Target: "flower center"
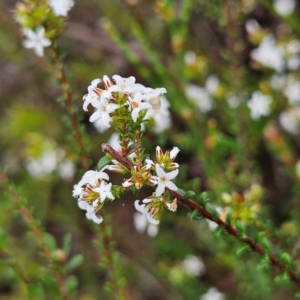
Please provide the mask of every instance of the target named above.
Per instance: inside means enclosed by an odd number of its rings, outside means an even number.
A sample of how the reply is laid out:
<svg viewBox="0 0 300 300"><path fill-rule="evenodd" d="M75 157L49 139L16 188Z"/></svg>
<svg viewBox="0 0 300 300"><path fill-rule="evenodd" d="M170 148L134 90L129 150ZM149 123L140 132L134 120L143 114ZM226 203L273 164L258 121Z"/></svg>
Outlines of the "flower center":
<svg viewBox="0 0 300 300"><path fill-rule="evenodd" d="M132 104L133 109L134 108L138 108L139 106L138 102L133 101Z"/></svg>

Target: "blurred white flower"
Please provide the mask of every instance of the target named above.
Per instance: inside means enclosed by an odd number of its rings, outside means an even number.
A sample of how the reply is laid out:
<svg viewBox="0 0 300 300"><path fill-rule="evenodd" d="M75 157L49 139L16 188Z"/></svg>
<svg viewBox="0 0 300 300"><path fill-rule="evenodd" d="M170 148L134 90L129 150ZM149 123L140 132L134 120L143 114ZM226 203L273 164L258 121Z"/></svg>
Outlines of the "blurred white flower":
<svg viewBox="0 0 300 300"><path fill-rule="evenodd" d="M145 119L149 119L153 118L154 122L154 126L153 131L158 134L171 127L172 122L171 121L171 117L169 109L170 104L165 96L160 96L161 101L161 105L160 109L157 110L153 109L149 109L146 114Z"/></svg>
<svg viewBox="0 0 300 300"><path fill-rule="evenodd" d="M270 112L270 104L272 100L273 99L269 96L265 95L261 92L259 91L255 91L252 95L250 101L248 101L247 105L250 110L250 114L252 119L257 119L261 117L262 116L267 116Z"/></svg>
<svg viewBox="0 0 300 300"><path fill-rule="evenodd" d="M224 300L226 299L224 295L220 292L219 292L217 288L213 287L209 288L209 289L206 294L202 295L200 298L200 300Z"/></svg>
<svg viewBox="0 0 300 300"><path fill-rule="evenodd" d="M233 108L237 108L241 102L242 102L240 98L236 96L231 94L227 99L227 104L228 102L229 107Z"/></svg>
<svg viewBox="0 0 300 300"><path fill-rule="evenodd" d="M204 264L200 258L196 256L192 255L189 255L183 260L182 265L183 269L186 274L193 276L200 276L204 274L206 270L206 268Z"/></svg>
<svg viewBox="0 0 300 300"><path fill-rule="evenodd" d="M280 75L276 74L272 76L270 82L271 87L276 91L282 90L285 85L287 81L287 77L284 75Z"/></svg>
<svg viewBox="0 0 300 300"><path fill-rule="evenodd" d="M297 176L300 177L300 160L298 160L296 164L295 169Z"/></svg>
<svg viewBox="0 0 300 300"><path fill-rule="evenodd" d="M284 91L284 95L288 98L288 100L291 105L295 105L300 103L300 83L299 81L291 80L289 81L288 81L287 85Z"/></svg>
<svg viewBox="0 0 300 300"><path fill-rule="evenodd" d="M72 7L74 5L74 1L72 0L48 0L48 3L51 8L56 16L67 16L68 12Z"/></svg>
<svg viewBox="0 0 300 300"><path fill-rule="evenodd" d="M251 58L255 60L261 64L265 66L273 69L277 71L277 72L281 72L284 70L285 62L284 57L284 53L283 49L275 45L275 40L273 36L274 35L269 34L263 39L258 48L252 50L250 54Z"/></svg>
<svg viewBox="0 0 300 300"><path fill-rule="evenodd" d="M196 60L196 56L195 52L191 51L187 51L186 53L185 51L184 57L184 61L187 66L189 66L195 64Z"/></svg>
<svg viewBox="0 0 300 300"><path fill-rule="evenodd" d="M36 54L41 57L44 55L44 47L50 46L51 45L51 41L49 39L45 38L45 28L43 27L39 27L34 31L28 28L23 28L23 32L27 39L23 42L23 46L26 48L33 49Z"/></svg>
<svg viewBox="0 0 300 300"><path fill-rule="evenodd" d="M209 112L212 108L213 106L213 102L211 97L207 91L205 89L193 84L189 84L186 88L186 94L188 98L192 100L197 104L201 111L201 112L205 113Z"/></svg>
<svg viewBox="0 0 300 300"><path fill-rule="evenodd" d="M68 181L69 180L73 178L75 173L75 168L74 164L71 160L67 159L60 163L60 164L58 168L58 171L61 178Z"/></svg>
<svg viewBox="0 0 300 300"><path fill-rule="evenodd" d="M283 129L292 134L296 134L299 133L300 129L300 107L295 107L297 108L292 108L288 110L282 112L279 117L279 122Z"/></svg>
<svg viewBox="0 0 300 300"><path fill-rule="evenodd" d="M139 212L135 212L133 216L133 222L134 226L137 231L137 232L142 233L146 230L149 237L155 237L158 233L158 228L159 230L158 224L153 224L149 222L148 223L147 217L143 214Z"/></svg>
<svg viewBox="0 0 300 300"><path fill-rule="evenodd" d="M284 16L290 15L293 12L296 5L296 1L294 0L274 0L274 4L273 2L274 8L279 15Z"/></svg>
<svg viewBox="0 0 300 300"><path fill-rule="evenodd" d="M288 70L293 71L295 71L299 69L300 65L300 59L299 55L295 55L291 56L291 57L287 59L287 66Z"/></svg>
<svg viewBox="0 0 300 300"><path fill-rule="evenodd" d="M214 95L218 89L219 87L219 80L217 76L213 75L212 75L208 77L206 82L205 87L207 91L210 95Z"/></svg>
<svg viewBox="0 0 300 300"><path fill-rule="evenodd" d="M254 34L261 29L261 28L258 22L256 22L258 21L254 19L250 19L246 21L245 27L248 33L250 34Z"/></svg>

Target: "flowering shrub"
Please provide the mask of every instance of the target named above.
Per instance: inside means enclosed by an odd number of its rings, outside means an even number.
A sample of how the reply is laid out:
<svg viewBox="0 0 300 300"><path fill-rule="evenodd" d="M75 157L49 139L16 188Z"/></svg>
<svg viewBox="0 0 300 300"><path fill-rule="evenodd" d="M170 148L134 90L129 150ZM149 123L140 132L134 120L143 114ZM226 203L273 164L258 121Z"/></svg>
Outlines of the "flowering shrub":
<svg viewBox="0 0 300 300"><path fill-rule="evenodd" d="M300 283L298 206L300 170L299 148L300 114L300 45L298 20L299 6L295 0L192 1L186 0L180 2L131 0L121 2L45 1L22 0L12 7L8 0L2 5L12 15L10 20L6 14L0 17L0 31L3 41L2 70L0 95L7 100L2 102L0 135L1 139L0 181L4 199L0 201L0 259L3 266L0 271L0 296L18 299L203 299L273 299L298 297Z"/></svg>

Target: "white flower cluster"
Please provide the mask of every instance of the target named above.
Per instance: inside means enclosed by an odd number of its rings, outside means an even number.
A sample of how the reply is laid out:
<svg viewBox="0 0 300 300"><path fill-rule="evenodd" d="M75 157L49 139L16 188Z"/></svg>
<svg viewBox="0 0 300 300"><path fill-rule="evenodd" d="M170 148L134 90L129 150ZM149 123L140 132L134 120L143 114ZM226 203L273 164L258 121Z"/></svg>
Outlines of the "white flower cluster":
<svg viewBox="0 0 300 300"><path fill-rule="evenodd" d="M98 85L102 80L98 79L93 80L88 88L88 93L83 98L84 102L83 107L85 111L90 104L94 107L95 111L90 117L90 121L95 123L95 126L99 132L103 132L112 125L109 124L112 120L112 115L118 108L125 107L131 112L132 121L136 122L142 110L148 110L145 119L154 118L155 122L155 131L160 132L169 127L171 122L170 115L168 109L169 104L165 98L161 100L160 96L166 92L166 88L159 88L153 89L137 83L135 77L124 78L118 75L112 77L116 84L113 84L107 76L103 76L104 90L99 88Z"/></svg>
<svg viewBox="0 0 300 300"><path fill-rule="evenodd" d="M24 35L25 35L26 39L23 43L24 48L33 49L36 54L41 57L44 55L44 48L51 45L51 40L45 37L45 29L42 25L34 29L26 28L22 29ZM48 4L56 16L62 16L66 17L68 12L74 4L74 0L48 0ZM18 16L16 16L16 20L20 20Z"/></svg>
<svg viewBox="0 0 300 300"><path fill-rule="evenodd" d="M96 171L90 170L85 173L81 179L78 184L74 185L73 192L73 197L78 198L78 205L80 209L86 210L86 217L92 220L99 225L104 219L96 214L96 213L102 206L107 199L114 200L114 197L111 191L112 184L107 182L109 178L108 174L104 172L104 168L100 171Z"/></svg>
<svg viewBox="0 0 300 300"><path fill-rule="evenodd" d="M144 160L146 164L142 167L142 171L147 172L145 178L147 178L152 185L156 186L156 189L152 196L146 198L142 200L142 204L139 204L140 200L135 200L135 207L144 217L149 223L157 225L159 221L153 218L157 213L162 205L171 211L177 211L177 200L175 199L171 202L164 199L163 195L167 187L169 190L176 191L178 188L171 180L175 179L179 172L178 169L179 165L173 162L179 151L178 147L174 147L171 151L162 152L161 148L158 145L156 148L156 155L157 161L156 163L149 159ZM132 177L123 182L123 187L129 187L133 185L137 186L136 179L133 175ZM156 175L151 175L150 170L156 171ZM167 173L166 170L173 170Z"/></svg>
<svg viewBox="0 0 300 300"><path fill-rule="evenodd" d="M293 40L288 43L284 44L277 45L274 35L268 33L263 39L259 45L259 47L251 51L251 58L260 64L266 67L270 68L274 70L278 73L284 72L285 70L294 71L298 69L300 65L300 56L299 58L300 50L300 41L296 40ZM259 30L260 26L256 29ZM249 28L249 22L248 25Z"/></svg>

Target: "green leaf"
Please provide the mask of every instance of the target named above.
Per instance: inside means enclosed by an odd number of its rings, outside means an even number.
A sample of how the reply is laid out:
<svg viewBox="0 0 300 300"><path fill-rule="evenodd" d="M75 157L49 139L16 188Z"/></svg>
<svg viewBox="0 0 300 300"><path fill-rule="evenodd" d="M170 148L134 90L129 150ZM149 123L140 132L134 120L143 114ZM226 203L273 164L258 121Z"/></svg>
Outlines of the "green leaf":
<svg viewBox="0 0 300 300"><path fill-rule="evenodd" d="M68 263L66 267L66 271L70 271L76 268L81 264L82 264L82 263L84 259L82 255L80 254L78 254L72 258Z"/></svg>
<svg viewBox="0 0 300 300"><path fill-rule="evenodd" d="M267 237L265 235L261 240L260 244L264 250L268 251L269 253L271 250L271 243Z"/></svg>
<svg viewBox="0 0 300 300"><path fill-rule="evenodd" d="M112 158L106 157L108 156L104 156L98 161L97 168L99 170L100 170L111 162Z"/></svg>
<svg viewBox="0 0 300 300"><path fill-rule="evenodd" d="M66 281L66 284L68 291L72 293L73 291L74 293L78 285L78 281L77 277L73 276L69 276Z"/></svg>
<svg viewBox="0 0 300 300"><path fill-rule="evenodd" d="M295 294L295 298L300 298L300 291Z"/></svg>
<svg viewBox="0 0 300 300"><path fill-rule="evenodd" d="M199 197L198 199L198 203L203 207L205 208L208 200L207 193L208 192L202 192Z"/></svg>
<svg viewBox="0 0 300 300"><path fill-rule="evenodd" d="M236 254L239 256L243 253L250 250L249 246L246 244L242 244L244 245L239 245L236 250Z"/></svg>
<svg viewBox="0 0 300 300"><path fill-rule="evenodd" d="M68 255L70 250L71 245L71 241L72 237L70 233L68 233L64 236L63 241L63 248L64 252Z"/></svg>
<svg viewBox="0 0 300 300"><path fill-rule="evenodd" d="M283 252L281 253L280 253L278 257L279 261L283 263L287 266L290 267L292 263L292 259L289 253Z"/></svg>
<svg viewBox="0 0 300 300"><path fill-rule="evenodd" d="M287 271L285 271L283 272L274 278L274 280L276 283L280 283L281 284L285 283L289 281L289 277L287 273Z"/></svg>
<svg viewBox="0 0 300 300"><path fill-rule="evenodd" d="M245 238L246 236L246 231L244 226L240 220L236 220L236 224L235 225L236 229L240 232L240 236L241 238Z"/></svg>
<svg viewBox="0 0 300 300"><path fill-rule="evenodd" d="M228 235L228 233L224 227L223 226L219 226L218 224L218 226L214 232L214 234L218 237L222 235Z"/></svg>
<svg viewBox="0 0 300 300"><path fill-rule="evenodd" d="M56 247L56 242L52 235L48 234L49 233L44 233L44 240L47 247L48 248L52 251L56 250L57 246Z"/></svg>
<svg viewBox="0 0 300 300"><path fill-rule="evenodd" d="M185 192L184 196L184 200L186 200L193 197L195 194L195 192L193 191L188 191L186 192Z"/></svg>
<svg viewBox="0 0 300 300"><path fill-rule="evenodd" d="M229 225L231 225L232 221L232 216L233 212L231 208L230 211L227 213L226 218L226 223Z"/></svg>
<svg viewBox="0 0 300 300"><path fill-rule="evenodd" d="M189 214L191 215L189 215L192 220L202 220L204 217L200 215L196 209L194 210Z"/></svg>
<svg viewBox="0 0 300 300"><path fill-rule="evenodd" d="M217 219L219 218L219 214L216 209L215 206L210 203L206 203L206 208L209 212L213 214L213 219Z"/></svg>
<svg viewBox="0 0 300 300"><path fill-rule="evenodd" d="M185 192L185 191L179 188L178 188L176 192L183 196L184 198Z"/></svg>

